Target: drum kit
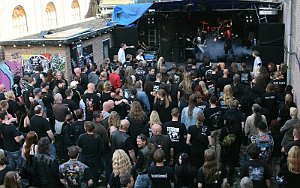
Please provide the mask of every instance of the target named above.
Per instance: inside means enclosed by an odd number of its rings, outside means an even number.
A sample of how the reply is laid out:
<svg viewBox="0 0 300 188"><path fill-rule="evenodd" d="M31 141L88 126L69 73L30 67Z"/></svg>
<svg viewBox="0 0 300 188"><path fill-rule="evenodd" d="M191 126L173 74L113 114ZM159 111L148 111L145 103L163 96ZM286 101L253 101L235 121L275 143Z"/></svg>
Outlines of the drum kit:
<svg viewBox="0 0 300 188"><path fill-rule="evenodd" d="M230 30L232 29L232 25L233 25L232 19L224 20L223 20L219 18L217 20L217 24L219 25L210 26L210 24L206 21L200 21L201 28L203 33L209 34L215 39L221 40L220 39L224 38L224 35L225 31Z"/></svg>

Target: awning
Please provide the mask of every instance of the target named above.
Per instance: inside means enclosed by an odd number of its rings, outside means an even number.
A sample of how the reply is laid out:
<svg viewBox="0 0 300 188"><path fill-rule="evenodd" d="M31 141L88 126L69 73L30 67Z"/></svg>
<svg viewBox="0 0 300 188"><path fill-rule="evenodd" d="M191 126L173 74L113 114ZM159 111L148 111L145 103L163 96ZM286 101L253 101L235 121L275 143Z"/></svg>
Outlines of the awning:
<svg viewBox="0 0 300 188"><path fill-rule="evenodd" d="M112 19L113 23L117 24L118 25L129 25L140 18L150 7L153 4L151 3L144 3L140 4L136 4L122 5L115 6L113 10Z"/></svg>

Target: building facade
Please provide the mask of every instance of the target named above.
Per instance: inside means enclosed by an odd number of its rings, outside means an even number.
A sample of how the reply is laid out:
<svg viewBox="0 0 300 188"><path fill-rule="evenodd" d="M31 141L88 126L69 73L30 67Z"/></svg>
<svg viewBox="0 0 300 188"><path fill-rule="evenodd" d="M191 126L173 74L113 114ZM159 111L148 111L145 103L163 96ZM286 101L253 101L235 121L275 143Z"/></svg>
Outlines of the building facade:
<svg viewBox="0 0 300 188"><path fill-rule="evenodd" d="M90 0L14 0L12 1L0 0L0 22L4 23L0 29L0 40L7 40L16 38L40 32L40 31L53 29L58 28L62 26L69 25L83 21L87 12L89 8Z"/></svg>

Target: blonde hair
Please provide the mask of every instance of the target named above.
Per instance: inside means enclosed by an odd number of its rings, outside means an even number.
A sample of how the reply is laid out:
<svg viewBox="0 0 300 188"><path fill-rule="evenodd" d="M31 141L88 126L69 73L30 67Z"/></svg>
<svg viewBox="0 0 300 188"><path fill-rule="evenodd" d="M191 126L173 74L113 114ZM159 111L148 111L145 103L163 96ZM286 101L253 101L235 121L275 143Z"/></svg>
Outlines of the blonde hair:
<svg viewBox="0 0 300 188"><path fill-rule="evenodd" d="M149 121L150 127L155 124L160 124L161 126L161 123L159 115L157 111L153 110L150 115L150 120Z"/></svg>
<svg viewBox="0 0 300 188"><path fill-rule="evenodd" d="M7 91L5 95L5 98L9 100L11 100L15 99L15 95L13 91Z"/></svg>
<svg viewBox="0 0 300 188"><path fill-rule="evenodd" d="M106 81L104 84L103 89L104 87L104 91L110 91L112 89L112 85L110 81Z"/></svg>
<svg viewBox="0 0 300 188"><path fill-rule="evenodd" d="M300 148L298 146L294 146L289 150L288 155L287 162L289 171L294 174L300 174Z"/></svg>
<svg viewBox="0 0 300 188"><path fill-rule="evenodd" d="M131 165L130 160L128 156L125 152L125 151L121 149L117 149L113 154L112 161L112 166L114 175L117 176L123 175L127 173L130 173L131 169Z"/></svg>
<svg viewBox="0 0 300 188"><path fill-rule="evenodd" d="M117 128L121 127L120 126L120 124L121 120L119 115L116 111L112 111L109 116L108 121L109 128L113 126Z"/></svg>
<svg viewBox="0 0 300 188"><path fill-rule="evenodd" d="M290 116L294 119L298 118L297 117L298 111L296 107L291 107L290 110Z"/></svg>
<svg viewBox="0 0 300 188"><path fill-rule="evenodd" d="M205 82L201 81L200 80L199 84L202 90L202 93L205 95L209 95L209 92L207 88L206 87Z"/></svg>
<svg viewBox="0 0 300 188"><path fill-rule="evenodd" d="M157 68L160 73L160 71L161 67L164 60L164 57L160 57L157 62Z"/></svg>
<svg viewBox="0 0 300 188"><path fill-rule="evenodd" d="M225 85L224 89L223 92L224 90L224 95L223 97L225 105L230 106L234 99L233 94L232 88L231 85L227 84L229 85Z"/></svg>
<svg viewBox="0 0 300 188"><path fill-rule="evenodd" d="M183 81L181 83L182 89L183 91L192 90L192 89L191 74L187 72L183 74Z"/></svg>

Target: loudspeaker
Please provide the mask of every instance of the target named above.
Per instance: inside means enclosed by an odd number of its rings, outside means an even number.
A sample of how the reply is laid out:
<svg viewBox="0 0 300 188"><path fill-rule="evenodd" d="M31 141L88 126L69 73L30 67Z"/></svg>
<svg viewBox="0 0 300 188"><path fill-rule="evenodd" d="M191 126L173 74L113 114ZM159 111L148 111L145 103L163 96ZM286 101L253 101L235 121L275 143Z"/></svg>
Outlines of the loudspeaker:
<svg viewBox="0 0 300 188"><path fill-rule="evenodd" d="M263 46L261 45L257 47L258 52L259 50L260 56L261 58L264 66L268 66L266 65L271 62L275 64L280 64L284 62L284 47L282 46Z"/></svg>
<svg viewBox="0 0 300 188"><path fill-rule="evenodd" d="M114 42L113 46L118 47L122 46L121 45L121 43L125 43L129 46L132 45L137 46L138 42L138 31L137 27L127 27L129 28L123 27L116 27L115 29L114 27L113 34Z"/></svg>
<svg viewBox="0 0 300 188"><path fill-rule="evenodd" d="M171 53L171 61L173 62L180 63L184 61L184 52L183 48L172 48Z"/></svg>
<svg viewBox="0 0 300 188"><path fill-rule="evenodd" d="M258 35L259 43L260 45L269 46L280 46L284 44L284 24L280 23L260 23L259 26L259 30Z"/></svg>
<svg viewBox="0 0 300 188"><path fill-rule="evenodd" d="M114 27L113 34L114 41L113 39L113 45L111 46L120 47L121 45L121 43L126 43L126 32L125 28L121 27L116 27L115 29Z"/></svg>
<svg viewBox="0 0 300 188"><path fill-rule="evenodd" d="M132 45L136 46L138 43L138 31L137 27L129 27L125 29L126 33L126 44L128 45Z"/></svg>

